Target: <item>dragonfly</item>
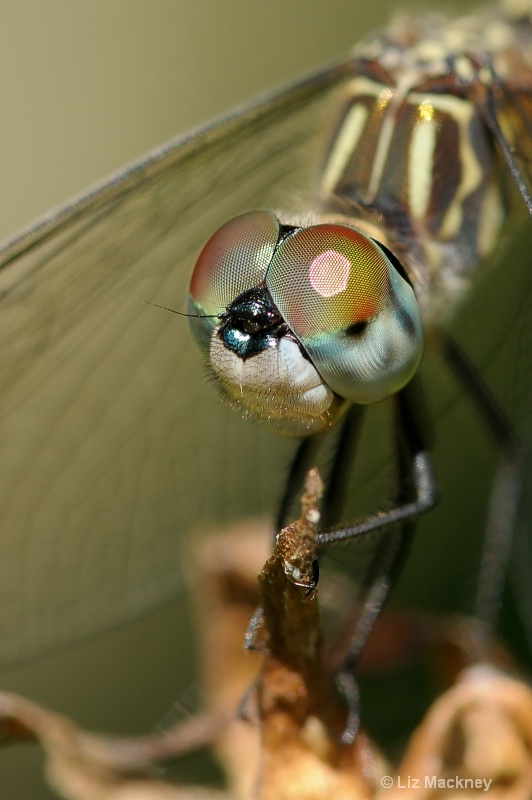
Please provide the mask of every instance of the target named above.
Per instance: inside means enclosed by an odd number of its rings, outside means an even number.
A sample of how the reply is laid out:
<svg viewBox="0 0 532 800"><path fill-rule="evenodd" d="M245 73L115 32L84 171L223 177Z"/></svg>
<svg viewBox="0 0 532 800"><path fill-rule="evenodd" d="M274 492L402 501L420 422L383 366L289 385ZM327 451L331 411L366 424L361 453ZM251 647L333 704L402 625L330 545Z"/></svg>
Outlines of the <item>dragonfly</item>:
<svg viewBox="0 0 532 800"><path fill-rule="evenodd" d="M184 302L192 267L208 236L227 220L253 208L279 208L315 192L316 176L309 164L319 165L327 131L353 73L349 58L253 106L163 148L9 243L2 253L2 493L2 531L4 574L1 590L2 659L8 665L119 624L170 603L181 589L185 573L177 539L219 510L226 519L272 509L281 494L292 446L271 433L242 422L205 385L201 365L183 327L176 334L176 319L144 307L145 298L174 305ZM420 526L418 541L422 543L408 564L401 597L413 603L444 595L449 606L458 605L473 554L462 532L477 530L489 484L489 466L456 454L454 446L445 434L435 450L436 471L442 475L442 492L458 498L443 505L437 522ZM498 281L484 281L452 326L478 368L501 387L514 386L516 375L523 377L516 350L525 330L530 277L522 268L522 241L516 240L506 259L512 270L502 290ZM456 402L457 392L428 353L423 363L438 424L444 431L474 427L474 418ZM361 445L369 486L384 457L371 445L389 423L379 407ZM250 454L270 481L260 481L248 468ZM223 468L235 441L239 449L230 472ZM200 450L195 433L200 427L203 441L218 443ZM458 580L456 550L464 567ZM522 419L527 403L521 398L518 411ZM476 485L466 482L474 468Z"/></svg>
<svg viewBox="0 0 532 800"><path fill-rule="evenodd" d="M345 523L318 535L319 546L356 540L425 513L437 503L437 490L418 409L411 404L420 390L411 379L420 372L424 328L447 368L483 419L500 454L486 530L474 616L476 658L486 658L498 615L507 554L518 512L520 480L518 446L512 428L483 381L444 329L465 295L477 289L475 274L495 251L512 206L503 181L509 174L530 217L532 200L528 186L529 125L525 110L532 87L527 57L532 51L532 13L517 7L454 23L426 19L418 23L398 21L384 33L353 50L352 80L345 87L334 136L322 164L317 201L298 215L261 210L241 214L218 229L201 251L191 279L189 301L190 323L209 373L221 396L244 416L256 419L285 434L304 438L288 482L287 502L310 450L318 435L332 428L349 409L333 464L331 490L347 479L344 449L351 450L353 416L358 436L360 408L397 396L399 436L407 442L415 495L356 524ZM348 660L351 672L386 596L394 569L403 559L410 537L387 546L375 566ZM403 459L400 479L407 480Z"/></svg>

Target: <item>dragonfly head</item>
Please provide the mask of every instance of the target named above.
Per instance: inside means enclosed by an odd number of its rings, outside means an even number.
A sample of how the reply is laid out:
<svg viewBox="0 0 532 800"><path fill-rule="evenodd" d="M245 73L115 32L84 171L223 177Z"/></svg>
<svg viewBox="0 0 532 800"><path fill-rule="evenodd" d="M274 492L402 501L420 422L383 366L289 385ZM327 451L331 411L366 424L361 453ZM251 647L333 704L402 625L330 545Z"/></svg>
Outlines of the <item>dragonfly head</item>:
<svg viewBox="0 0 532 800"><path fill-rule="evenodd" d="M225 223L210 239L200 255L191 279L189 302L192 330L204 353L209 371L214 375L225 397L240 409L290 435L307 435L331 426L346 403L374 403L398 391L411 379L419 364L423 348L423 335L420 315L413 288L388 251L375 240L348 225L331 223L300 227L283 226L271 211L254 211Z"/></svg>

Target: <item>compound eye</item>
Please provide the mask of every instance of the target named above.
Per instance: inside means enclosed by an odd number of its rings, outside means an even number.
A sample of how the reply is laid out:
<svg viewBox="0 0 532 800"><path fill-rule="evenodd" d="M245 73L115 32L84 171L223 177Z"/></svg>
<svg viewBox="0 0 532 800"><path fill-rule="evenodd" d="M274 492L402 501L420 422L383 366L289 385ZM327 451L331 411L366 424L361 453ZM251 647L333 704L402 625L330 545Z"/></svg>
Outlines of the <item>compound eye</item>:
<svg viewBox="0 0 532 800"><path fill-rule="evenodd" d="M301 341L320 334L360 329L377 314L386 301L390 290L388 261L382 250L369 238L356 230L338 224L322 224L299 230L290 236L280 245L268 270L266 282L273 299L287 323Z"/></svg>
<svg viewBox="0 0 532 800"><path fill-rule="evenodd" d="M241 293L256 286L262 282L279 238L280 226L274 214L268 211L254 211L235 218L219 228L206 244L198 259L191 278L190 287L190 306L193 314L218 315Z"/></svg>
<svg viewBox="0 0 532 800"><path fill-rule="evenodd" d="M421 319L413 289L397 270L377 243L357 230L339 224L323 224L301 229L288 236L277 248L266 276L266 285L283 318L298 339L325 382L340 397L359 403L375 402L397 391L405 385L417 369L423 349L423 339Z"/></svg>

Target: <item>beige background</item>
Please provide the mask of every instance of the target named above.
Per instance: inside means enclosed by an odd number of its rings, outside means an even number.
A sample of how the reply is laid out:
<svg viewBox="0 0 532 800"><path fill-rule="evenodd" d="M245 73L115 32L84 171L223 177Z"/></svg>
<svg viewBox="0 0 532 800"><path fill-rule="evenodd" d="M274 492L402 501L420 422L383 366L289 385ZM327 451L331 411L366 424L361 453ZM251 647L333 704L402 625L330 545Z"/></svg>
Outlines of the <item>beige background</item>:
<svg viewBox="0 0 532 800"><path fill-rule="evenodd" d="M37 216L162 141L232 107L262 91L341 55L370 27L382 26L393 3L388 0L374 0L370 8L353 0L314 2L307 0L275 0L264 3L257 0L198 0L192 3L181 0L95 0L91 2L7 0L0 7L2 46L0 50L1 99L0 198L0 235L2 239Z"/></svg>

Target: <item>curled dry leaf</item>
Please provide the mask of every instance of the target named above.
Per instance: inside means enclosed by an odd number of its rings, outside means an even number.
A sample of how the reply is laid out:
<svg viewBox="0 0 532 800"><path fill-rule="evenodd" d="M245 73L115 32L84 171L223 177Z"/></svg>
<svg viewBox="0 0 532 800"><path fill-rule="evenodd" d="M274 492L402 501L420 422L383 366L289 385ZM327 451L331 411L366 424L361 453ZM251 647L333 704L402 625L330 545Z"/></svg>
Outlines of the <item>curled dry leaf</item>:
<svg viewBox="0 0 532 800"><path fill-rule="evenodd" d="M465 671L458 682L435 702L414 735L397 773L392 779L393 787L382 794L384 799L391 800L453 798L489 796L490 800L528 800L532 795L532 691L530 687L488 665L478 665Z"/></svg>
<svg viewBox="0 0 532 800"><path fill-rule="evenodd" d="M51 786L66 800L162 800L231 800L226 793L194 787L180 787L149 777L149 771L160 761L206 744L216 729L216 720L198 717L162 734L136 739L116 739L98 736L84 731L69 719L17 695L0 692L0 721L5 744L34 739L39 741L46 753L45 773Z"/></svg>

